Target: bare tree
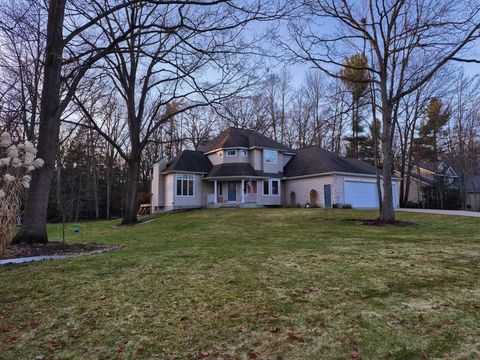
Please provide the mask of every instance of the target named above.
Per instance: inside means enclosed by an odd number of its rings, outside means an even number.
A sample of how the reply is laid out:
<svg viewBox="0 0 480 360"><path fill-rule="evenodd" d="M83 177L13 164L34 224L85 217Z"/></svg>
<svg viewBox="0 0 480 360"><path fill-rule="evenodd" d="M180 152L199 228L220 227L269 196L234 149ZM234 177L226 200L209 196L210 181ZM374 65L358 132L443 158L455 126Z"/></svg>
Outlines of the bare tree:
<svg viewBox="0 0 480 360"><path fill-rule="evenodd" d="M380 214L381 221L390 222L395 220L393 205L392 185L394 124L395 109L401 99L417 90L432 78L436 72L448 62L463 57L466 50L479 40L480 32L480 7L477 0L451 1L418 0L410 2L402 0L368 0L358 1L338 0L304 1L304 10L309 16L308 21L291 23L291 38L294 44L282 41L281 45L302 61L310 63L333 77L341 77L339 70L348 67L355 70L367 69L378 93L378 105L382 120L383 190L383 199ZM370 52L374 55L366 67L349 66L341 61L352 53ZM327 19L338 31L327 33L322 31L318 23Z"/></svg>

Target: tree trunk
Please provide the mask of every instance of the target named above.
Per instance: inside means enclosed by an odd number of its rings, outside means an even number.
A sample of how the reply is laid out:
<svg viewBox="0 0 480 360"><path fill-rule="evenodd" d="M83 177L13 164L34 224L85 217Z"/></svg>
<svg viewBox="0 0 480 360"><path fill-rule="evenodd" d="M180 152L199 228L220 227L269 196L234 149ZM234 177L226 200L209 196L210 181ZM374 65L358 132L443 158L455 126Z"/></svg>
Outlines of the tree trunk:
<svg viewBox="0 0 480 360"><path fill-rule="evenodd" d="M383 154L383 198L380 216L380 220L384 222L395 222L395 214L393 205L392 182L392 166L393 162L392 147L392 117L393 107L389 104L382 100L383 132L383 146L382 150Z"/></svg>
<svg viewBox="0 0 480 360"><path fill-rule="evenodd" d="M140 158L131 158L128 162L126 189L126 195L125 208L122 223L124 225L132 225L137 222L138 202L137 198L139 178L140 178Z"/></svg>
<svg viewBox="0 0 480 360"><path fill-rule="evenodd" d="M48 243L46 228L46 222L49 196L52 180L54 173L55 161L59 146L60 115L60 92L63 46L63 27L65 6L66 0L50 0L47 30L47 42L45 55L44 78L41 101L40 121L38 143L38 156L45 161L45 165L41 168L34 171L28 198L26 202L22 226L13 243Z"/></svg>

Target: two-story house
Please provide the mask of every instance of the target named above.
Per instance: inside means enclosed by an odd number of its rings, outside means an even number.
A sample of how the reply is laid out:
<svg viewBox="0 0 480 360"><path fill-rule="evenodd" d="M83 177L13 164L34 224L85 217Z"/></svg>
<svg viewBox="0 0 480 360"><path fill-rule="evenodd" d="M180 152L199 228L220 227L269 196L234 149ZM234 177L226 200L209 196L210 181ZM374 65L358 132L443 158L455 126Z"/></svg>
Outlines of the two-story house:
<svg viewBox="0 0 480 360"><path fill-rule="evenodd" d="M335 205L349 204L354 207L370 208L377 207L379 202L376 184L376 168L362 161L344 158L315 146L297 150L292 149L252 130L229 128L197 151L185 150L178 156L167 163L164 157L153 167L152 188L152 213L183 208L218 207L306 206L331 207ZM395 206L398 206L398 178L393 179Z"/></svg>
<svg viewBox="0 0 480 360"><path fill-rule="evenodd" d="M408 193L408 206L415 206L427 208L439 208L448 207L446 202L455 209L460 205L448 197L458 198L459 195L460 181L459 177L453 168L442 161L431 162L421 161L414 165L411 172ZM406 193L407 187L407 183L405 180L404 184ZM399 175L398 170L395 174Z"/></svg>

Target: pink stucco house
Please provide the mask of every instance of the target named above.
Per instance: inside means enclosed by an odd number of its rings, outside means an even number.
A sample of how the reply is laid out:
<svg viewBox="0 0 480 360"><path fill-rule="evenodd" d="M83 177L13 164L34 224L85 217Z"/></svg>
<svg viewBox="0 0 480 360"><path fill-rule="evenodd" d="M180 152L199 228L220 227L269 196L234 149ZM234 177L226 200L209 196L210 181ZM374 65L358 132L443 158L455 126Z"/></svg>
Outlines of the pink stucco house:
<svg viewBox="0 0 480 360"><path fill-rule="evenodd" d="M252 130L229 128L197 151L185 150L178 156L169 162L164 158L154 165L151 187L153 213L185 208L218 207L312 206L327 207L348 204L355 208L376 208L379 202L376 184L376 169L368 163L355 159L345 158L316 146L294 150ZM392 182L395 207L398 207L399 179L394 177Z"/></svg>

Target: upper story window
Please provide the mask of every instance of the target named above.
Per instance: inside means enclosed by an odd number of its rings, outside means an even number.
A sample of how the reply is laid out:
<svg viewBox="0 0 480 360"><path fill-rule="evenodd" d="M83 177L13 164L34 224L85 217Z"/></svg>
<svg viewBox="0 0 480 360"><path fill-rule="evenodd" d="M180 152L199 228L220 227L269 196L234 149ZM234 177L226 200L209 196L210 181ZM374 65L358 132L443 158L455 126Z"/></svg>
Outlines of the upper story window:
<svg viewBox="0 0 480 360"><path fill-rule="evenodd" d="M276 164L277 162L277 158L278 154L277 151L271 150L264 150L264 158L265 163Z"/></svg>
<svg viewBox="0 0 480 360"><path fill-rule="evenodd" d="M240 156L245 157L248 155L248 154L247 150L240 150Z"/></svg>
<svg viewBox="0 0 480 360"><path fill-rule="evenodd" d="M226 150L227 157L228 156L236 156L237 154L237 150Z"/></svg>
<svg viewBox="0 0 480 360"><path fill-rule="evenodd" d="M193 175L183 174L176 174L176 195L179 196L194 196L194 177Z"/></svg>

